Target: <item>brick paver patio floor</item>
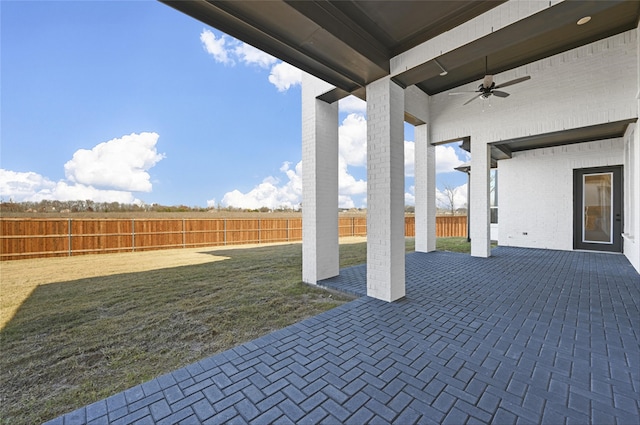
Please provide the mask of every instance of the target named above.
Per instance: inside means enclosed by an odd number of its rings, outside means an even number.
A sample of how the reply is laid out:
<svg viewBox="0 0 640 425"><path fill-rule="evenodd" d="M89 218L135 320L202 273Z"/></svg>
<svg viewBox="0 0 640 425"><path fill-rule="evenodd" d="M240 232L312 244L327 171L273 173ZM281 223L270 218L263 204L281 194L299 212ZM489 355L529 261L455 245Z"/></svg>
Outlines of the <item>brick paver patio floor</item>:
<svg viewBox="0 0 640 425"><path fill-rule="evenodd" d="M223 423L286 424L413 424L463 423L638 424L640 420L640 277L623 255L498 247L487 260L449 252L411 253L406 256L407 298L389 304L364 296L340 307L163 376L52 420L48 424L219 424ZM322 282L325 286L364 295L366 291L366 268L358 266L342 270L340 276Z"/></svg>

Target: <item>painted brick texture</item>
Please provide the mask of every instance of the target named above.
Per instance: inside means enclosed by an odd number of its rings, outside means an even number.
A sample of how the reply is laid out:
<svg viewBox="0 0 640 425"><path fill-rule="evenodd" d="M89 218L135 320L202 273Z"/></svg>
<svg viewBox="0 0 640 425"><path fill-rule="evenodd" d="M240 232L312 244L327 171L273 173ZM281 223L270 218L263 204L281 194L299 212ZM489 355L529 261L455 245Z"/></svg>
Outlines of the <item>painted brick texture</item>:
<svg viewBox="0 0 640 425"><path fill-rule="evenodd" d="M339 275L338 226L338 104L328 104L315 98L333 87L324 82L305 74L302 87L302 121L303 201L303 282L314 284L320 280Z"/></svg>
<svg viewBox="0 0 640 425"><path fill-rule="evenodd" d="M476 100L468 105L462 105L467 100L457 96L451 96L446 92L430 97L430 107L433 142L458 139L467 136L480 137L487 142L492 142L628 119L637 118L638 112L636 94L638 90L637 39L636 30L632 30L494 76L494 80L498 83L527 75L532 79L505 90L512 95L505 99ZM450 91L475 90L480 82L474 82Z"/></svg>
<svg viewBox="0 0 640 425"><path fill-rule="evenodd" d="M637 271L640 272L640 165L640 131L635 123L628 130L624 138L625 149L624 180L625 191L624 195L625 199L624 206L624 218L623 247L624 253Z"/></svg>
<svg viewBox="0 0 640 425"><path fill-rule="evenodd" d="M415 86L411 86L404 90L404 105L405 117L408 117L415 126L414 132L415 152L414 182L415 186L415 250L419 252L429 252L435 250L435 217L436 213L435 190L435 147L429 143L429 126L428 95Z"/></svg>
<svg viewBox="0 0 640 425"><path fill-rule="evenodd" d="M500 177L498 191L500 201L499 208L499 245L510 246L567 250L573 250L573 169L624 164L624 144L621 138L513 153L513 158L498 162L498 172Z"/></svg>
<svg viewBox="0 0 640 425"><path fill-rule="evenodd" d="M484 140L477 138L471 138L471 167L470 192L470 226L469 230L471 239L471 255L475 257L488 257L491 255L490 244L490 235L489 182L490 160L490 152Z"/></svg>
<svg viewBox="0 0 640 425"><path fill-rule="evenodd" d="M428 125L415 126L414 132L415 146L415 175L414 179L415 187L415 251L420 252L428 252L436 250L436 230L435 221L436 209L435 188L436 184L435 161L435 147L429 143L428 136Z"/></svg>
<svg viewBox="0 0 640 425"><path fill-rule="evenodd" d="M404 91L388 78L383 78L367 86L367 180L368 184L367 197L367 292L369 296L387 301L393 301L405 296L404 207Z"/></svg>

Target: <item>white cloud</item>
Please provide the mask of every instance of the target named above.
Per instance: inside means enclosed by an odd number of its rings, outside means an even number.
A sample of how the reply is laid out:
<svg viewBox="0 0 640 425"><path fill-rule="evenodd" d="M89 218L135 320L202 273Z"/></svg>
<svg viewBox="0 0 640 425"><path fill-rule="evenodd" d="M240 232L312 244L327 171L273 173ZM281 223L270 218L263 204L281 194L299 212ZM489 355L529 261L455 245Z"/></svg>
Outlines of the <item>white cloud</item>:
<svg viewBox="0 0 640 425"><path fill-rule="evenodd" d="M268 80L281 92L287 91L290 87L301 84L302 78L302 71L295 67L285 62L280 62L272 67Z"/></svg>
<svg viewBox="0 0 640 425"><path fill-rule="evenodd" d="M50 180L45 177L33 172L15 172L10 170L0 169L0 193L3 198L11 199L17 202L21 202L27 200L35 194L41 191L49 191L55 188L56 183Z"/></svg>
<svg viewBox="0 0 640 425"><path fill-rule="evenodd" d="M450 146L438 145L435 150L436 160L436 173L444 173L457 171L454 169L465 162L459 158L454 147Z"/></svg>
<svg viewBox="0 0 640 425"><path fill-rule="evenodd" d="M126 136L99 144L90 150L82 149L75 152L72 159L64 165L67 179L56 182L34 172L18 172L0 169L0 195L16 202L37 202L45 199L65 201L72 200L91 200L99 202L141 203L131 192L139 191L150 192L152 187L148 170L165 156L157 153L155 146L159 137L157 133L133 133Z"/></svg>
<svg viewBox="0 0 640 425"><path fill-rule="evenodd" d="M356 114L349 114L339 128L339 159L338 168L339 208L352 208L356 206L353 197L366 194L367 184L365 180L355 178L349 171L349 166L361 167L366 165L366 121L363 116ZM280 180L270 175L249 192L243 193L238 190L234 190L225 194L222 199L222 206L248 209L258 209L262 207L267 207L273 209L283 206L290 208L296 208L302 201L302 163L300 162L295 166L295 171L290 168L290 163L285 162L279 171L286 174L288 180L283 184L279 186Z"/></svg>
<svg viewBox="0 0 640 425"><path fill-rule="evenodd" d="M367 144L367 123L365 117L359 114L349 114L343 121L339 128L339 156L344 159L346 165L353 166L365 166L367 154L366 148Z"/></svg>
<svg viewBox="0 0 640 425"><path fill-rule="evenodd" d="M349 173L346 161L341 157L339 157L338 175L339 195L349 196L366 194L367 188L367 182L361 179L357 179Z"/></svg>
<svg viewBox="0 0 640 425"><path fill-rule="evenodd" d="M233 49L233 53L244 63L248 65L258 65L259 67L267 69L277 62L276 58L246 43L242 42Z"/></svg>
<svg viewBox="0 0 640 425"><path fill-rule="evenodd" d="M38 202L46 199L63 201L84 200L90 199L96 202L117 202L129 204L142 202L133 196L131 192L99 189L81 184L70 184L62 180L54 182L34 172L16 172L8 170L0 169L0 192L2 196L17 202Z"/></svg>
<svg viewBox="0 0 640 425"><path fill-rule="evenodd" d="M234 65L235 61L229 56L229 50L225 46L229 38L223 35L218 39L212 31L205 29L204 28L200 35L200 40L206 52L212 55L216 61L228 65Z"/></svg>
<svg viewBox="0 0 640 425"><path fill-rule="evenodd" d="M465 161L457 156L455 149L451 146L438 145L435 149L436 163L436 173L438 174L452 172L456 171L455 168L463 164ZM415 173L415 142L409 141L405 141L405 175L408 177L413 177Z"/></svg>
<svg viewBox="0 0 640 425"><path fill-rule="evenodd" d="M338 167L339 189L339 208L366 207L366 199L367 183L364 179L358 179L350 172L350 167L365 167L367 156L367 121L363 115L358 113L350 113L343 121L339 128L339 160ZM251 209L257 209L265 206L273 209L283 205L297 205L302 201L301 180L301 172L297 171L301 164L297 163L295 177L300 180L299 190L290 184L292 176L288 176L290 180L283 185L279 185L279 180L274 177L268 177L260 184L250 191L244 194L237 190L224 194L222 205ZM436 174L454 172L454 168L465 162L458 156L453 146L439 146L435 147L436 163ZM404 161L406 177L414 177L415 171L415 143L411 141L404 141ZM456 207L463 207L466 203L466 184L457 189L456 198ZM410 205L415 205L415 197L414 188L412 185L405 194L405 204ZM437 191L438 199L442 200L444 195ZM288 163L284 163L287 167L287 173L293 173L288 168ZM358 199L357 206L353 198Z"/></svg>
<svg viewBox="0 0 640 425"><path fill-rule="evenodd" d="M65 175L70 182L101 188L107 188L128 191L150 192L153 188L147 171L164 158L164 154L159 154L156 149L156 144L159 137L157 133L144 132L139 134L134 133L99 144L90 150L82 149L75 152L72 159L64 165Z"/></svg>
<svg viewBox="0 0 640 425"><path fill-rule="evenodd" d="M281 92L287 91L294 86L301 85L302 75L302 71L292 65L285 63L270 55L250 45L223 34L218 38L211 30L203 29L200 35L200 40L205 51L209 54L213 56L216 61L225 65L234 66L237 60L246 65L256 65L265 69L270 69L270 73L267 80L274 85Z"/></svg>
<svg viewBox="0 0 640 425"><path fill-rule="evenodd" d="M405 205L415 205L415 186L413 185L409 187L409 191L405 193Z"/></svg>
<svg viewBox="0 0 640 425"><path fill-rule="evenodd" d="M339 103L339 108L340 112L349 113L357 113L362 115L366 114L366 102L362 100L355 96L351 95L340 100Z"/></svg>
<svg viewBox="0 0 640 425"><path fill-rule="evenodd" d="M454 208L456 209L465 207L467 203L467 184L463 184L463 185L452 188L453 198ZM446 209L450 209L450 203L449 196L445 193L447 189L440 190L436 188L436 205L440 208Z"/></svg>
<svg viewBox="0 0 640 425"><path fill-rule="evenodd" d="M272 176L266 178L258 185L253 189L245 194L237 190L234 190L225 194L222 199L222 205L226 207L233 207L247 209L259 209L263 207L267 207L271 209L276 209L281 207L295 209L299 207L302 197L302 163L300 162L296 165L295 169L290 169L290 162L285 162L279 170L287 176L288 180L283 186L278 186L279 180Z"/></svg>
<svg viewBox="0 0 640 425"><path fill-rule="evenodd" d="M348 209L355 208L355 204L353 200L350 196L343 195L339 195L338 198L338 206L339 208Z"/></svg>

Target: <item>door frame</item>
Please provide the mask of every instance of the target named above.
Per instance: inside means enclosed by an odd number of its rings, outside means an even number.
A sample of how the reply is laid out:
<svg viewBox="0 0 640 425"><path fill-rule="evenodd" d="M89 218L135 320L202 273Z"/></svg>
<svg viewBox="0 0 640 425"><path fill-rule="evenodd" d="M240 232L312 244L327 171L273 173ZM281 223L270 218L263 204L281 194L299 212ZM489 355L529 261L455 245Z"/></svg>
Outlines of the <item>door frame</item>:
<svg viewBox="0 0 640 425"><path fill-rule="evenodd" d="M610 166L575 169L573 171L573 248L583 250L607 251L612 252L623 252L623 246L622 236L623 228L623 165ZM585 175L594 174L602 174L611 172L613 181L612 206L612 217L613 221L612 226L612 243L583 242L583 181Z"/></svg>

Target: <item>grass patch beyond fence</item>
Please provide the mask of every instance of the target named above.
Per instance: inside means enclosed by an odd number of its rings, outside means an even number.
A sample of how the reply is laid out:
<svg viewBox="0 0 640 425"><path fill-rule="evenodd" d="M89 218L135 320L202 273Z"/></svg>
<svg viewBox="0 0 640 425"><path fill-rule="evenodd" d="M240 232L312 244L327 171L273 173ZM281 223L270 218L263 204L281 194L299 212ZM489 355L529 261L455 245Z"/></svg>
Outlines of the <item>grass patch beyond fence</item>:
<svg viewBox="0 0 640 425"><path fill-rule="evenodd" d="M0 309L2 320L0 335L0 421L4 424L34 424L43 422L156 377L345 303L351 298L306 285L301 282L301 244L292 244L244 249L179 250L183 254L173 254L169 251L13 261L1 264L2 294ZM340 245L340 267L361 264L366 261L366 242ZM407 239L407 250L413 250L413 239ZM439 249L453 250L439 245Z"/></svg>

